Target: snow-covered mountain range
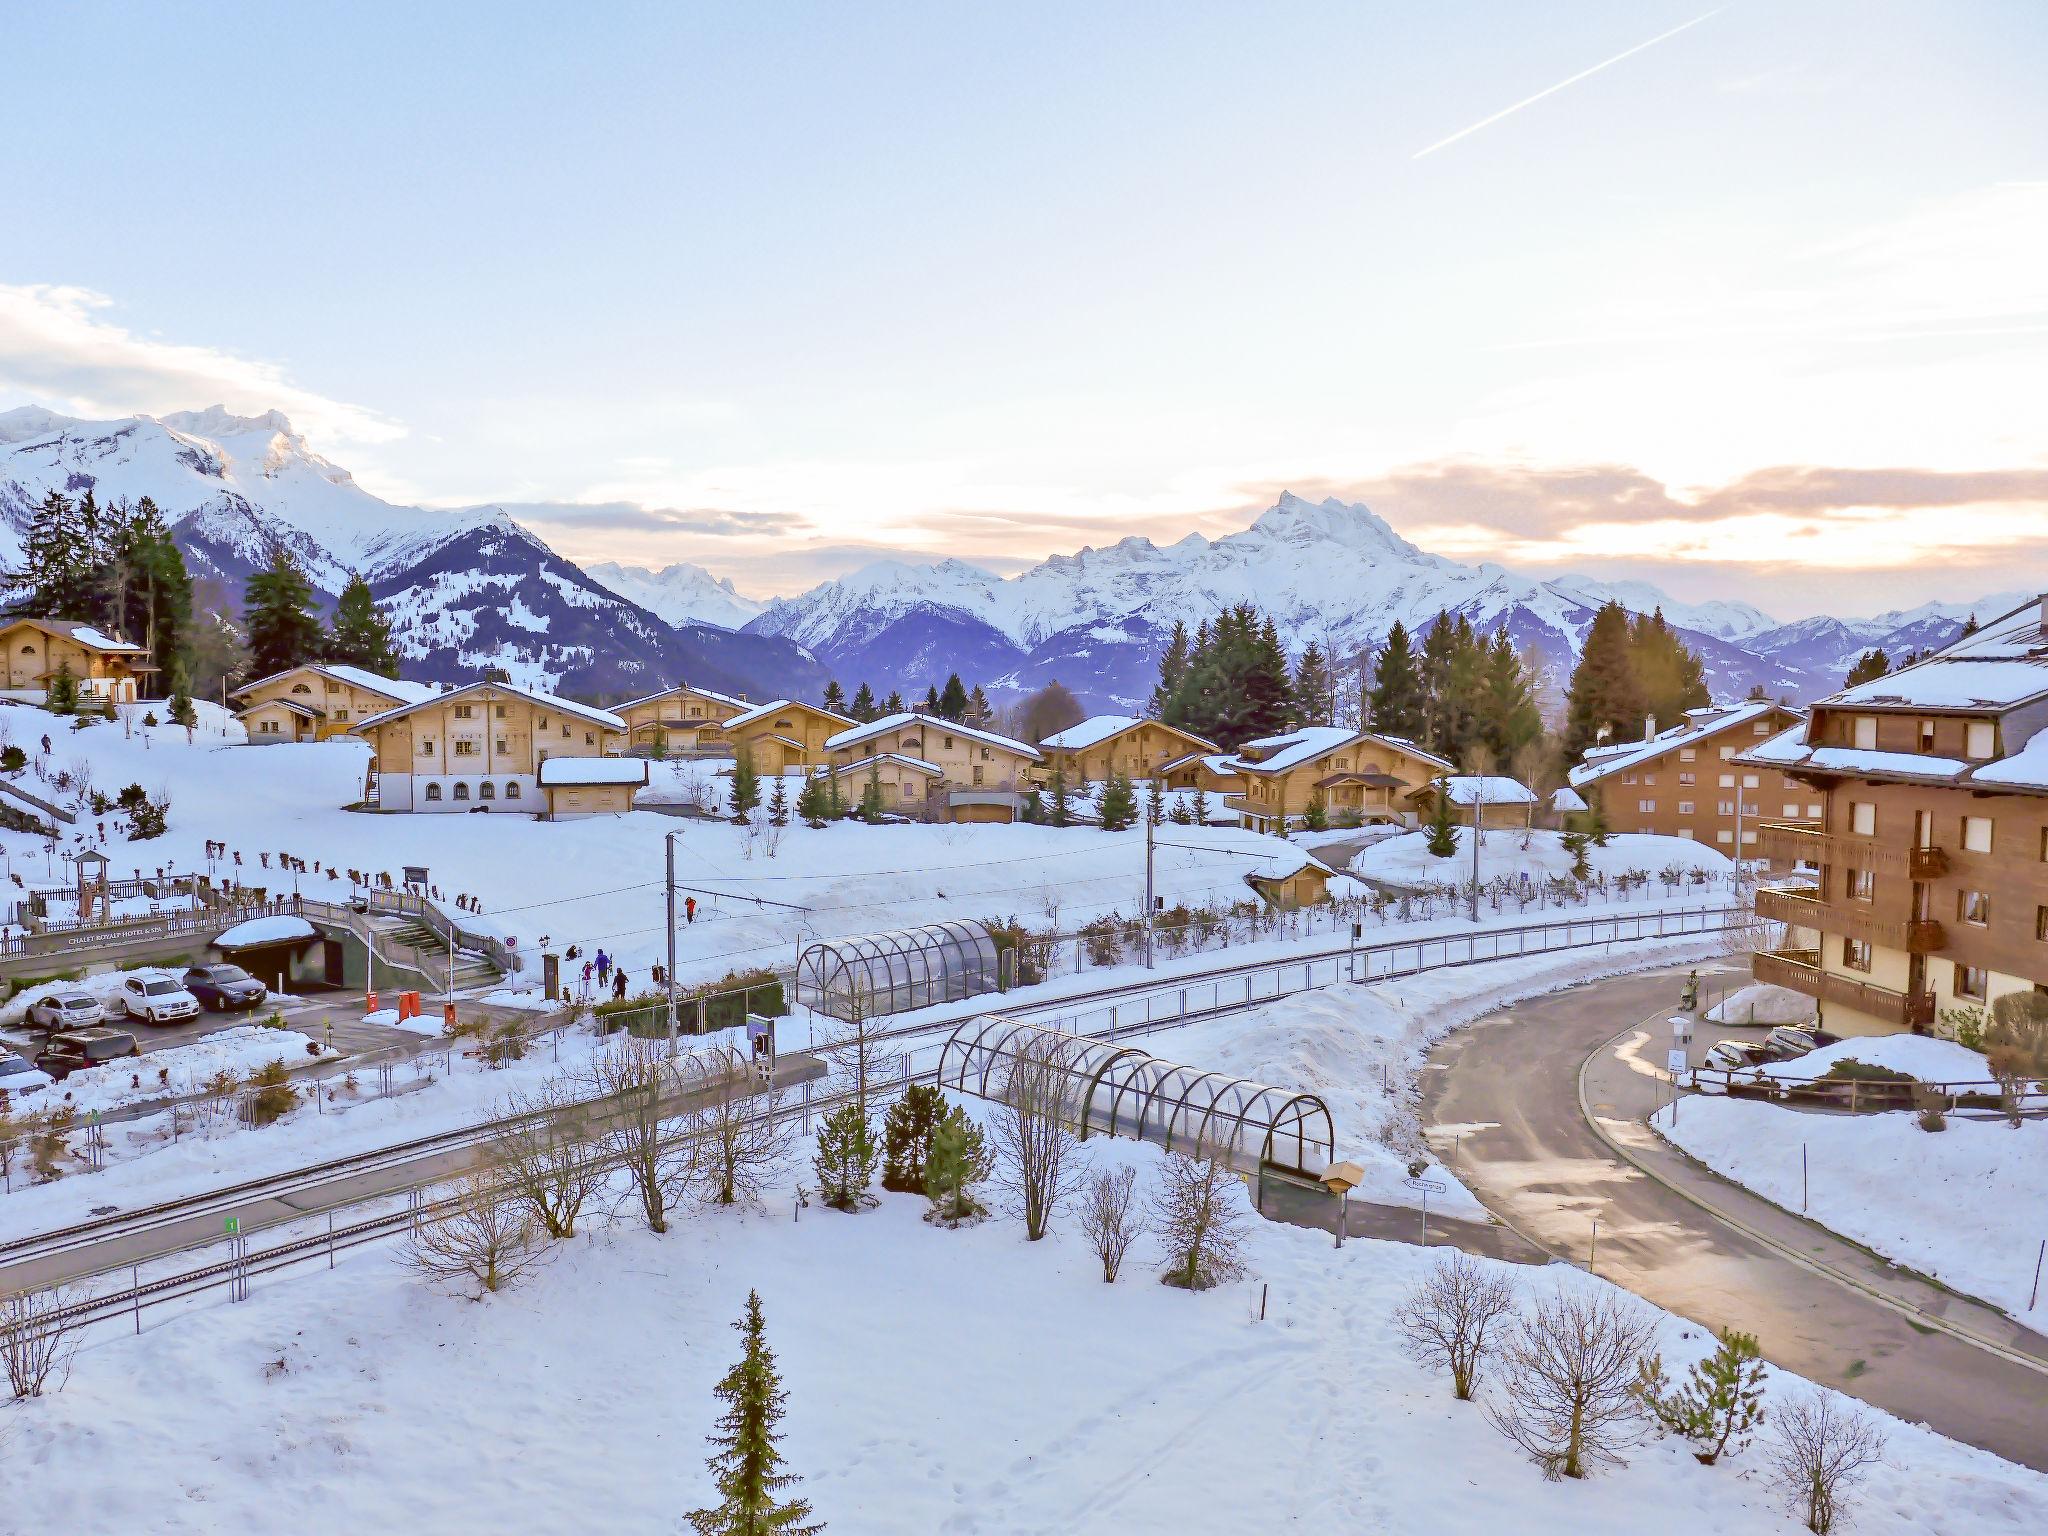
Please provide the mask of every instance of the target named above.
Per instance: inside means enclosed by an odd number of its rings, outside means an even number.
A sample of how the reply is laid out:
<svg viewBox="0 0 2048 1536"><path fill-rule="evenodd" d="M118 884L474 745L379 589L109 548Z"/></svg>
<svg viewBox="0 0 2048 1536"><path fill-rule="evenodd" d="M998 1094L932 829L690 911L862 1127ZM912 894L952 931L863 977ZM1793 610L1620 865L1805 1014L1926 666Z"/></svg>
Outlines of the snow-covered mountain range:
<svg viewBox="0 0 2048 1536"><path fill-rule="evenodd" d="M788 641L718 628L677 627L585 574L496 506L441 511L384 502L310 449L280 413L240 418L221 409L94 422L28 406L0 414L0 562L15 570L33 510L51 488L77 494L90 487L102 503L151 497L162 509L205 595L231 605L250 571L266 564L277 544L291 549L323 594L336 595L352 571L361 573L391 614L408 675L430 681L465 679L484 666L501 666L521 683L602 698L651 692L683 676L721 690L766 698L783 689L815 693L826 680L816 660Z"/></svg>
<svg viewBox="0 0 2048 1536"><path fill-rule="evenodd" d="M916 695L954 670L1001 698L1059 679L1094 707L1134 708L1150 694L1160 651L1176 619L1193 626L1232 603L1249 602L1274 615L1291 650L1317 640L1341 662L1380 642L1396 618L1418 631L1445 609L1542 652L1561 680L1602 602L1664 613L1703 655L1716 696L1739 696L1760 683L1770 694L1805 699L1833 689L1857 653L1876 645L1895 655L1951 639L1969 613L1987 616L2025 600L2016 594L1850 619L1815 617L1784 624L1746 603L1678 603L1648 583L1530 577L1490 563L1468 565L1420 549L1365 506L1283 495L1246 530L1211 540L1195 534L1163 547L1141 537L1052 557L1009 579L955 559L928 564L881 560L795 596L757 603L695 565L570 564L499 505L442 511L384 502L312 450L279 412L243 418L220 409L89 422L33 406L0 413L0 562L13 569L33 509L49 489L158 502L212 600L231 605L247 575L283 543L330 596L357 570L392 614L410 676L450 680L496 664L523 682L609 699L652 690L680 678L752 697L818 695L828 677Z"/></svg>

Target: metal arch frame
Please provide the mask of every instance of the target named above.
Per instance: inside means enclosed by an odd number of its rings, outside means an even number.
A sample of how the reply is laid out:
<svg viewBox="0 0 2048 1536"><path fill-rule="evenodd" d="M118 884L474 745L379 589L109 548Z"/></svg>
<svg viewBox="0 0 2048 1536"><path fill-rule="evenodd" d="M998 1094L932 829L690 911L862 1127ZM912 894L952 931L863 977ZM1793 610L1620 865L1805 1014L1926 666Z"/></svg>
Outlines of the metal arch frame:
<svg viewBox="0 0 2048 1536"><path fill-rule="evenodd" d="M797 962L798 995L818 1012L850 1020L857 1005L864 1016L886 1015L976 995L996 987L999 957L995 940L983 923L949 920L919 927L821 939L803 948Z"/></svg>
<svg viewBox="0 0 2048 1536"><path fill-rule="evenodd" d="M940 1086L999 1099L1000 1083L991 1083L1005 1065L1021 1059L1021 1042L1042 1042L1052 1047L1052 1058L1070 1082L1079 1085L1070 1102L1080 1137L1098 1133L1154 1142L1166 1150L1219 1158L1237 1165L1272 1163L1310 1173L1309 1150L1313 1145L1327 1162L1335 1156L1334 1120L1320 1096L1165 1060L1135 1046L1065 1032L993 1012L959 1025L943 1045L937 1075ZM1292 1165L1279 1162L1285 1140L1291 1133L1297 1148Z"/></svg>

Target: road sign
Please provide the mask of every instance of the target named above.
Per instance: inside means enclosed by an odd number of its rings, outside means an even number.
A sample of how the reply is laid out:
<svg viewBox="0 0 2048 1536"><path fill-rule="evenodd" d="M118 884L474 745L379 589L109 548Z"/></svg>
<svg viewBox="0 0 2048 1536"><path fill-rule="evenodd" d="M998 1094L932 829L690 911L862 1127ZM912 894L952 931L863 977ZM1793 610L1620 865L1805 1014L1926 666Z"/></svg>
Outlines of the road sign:
<svg viewBox="0 0 2048 1536"><path fill-rule="evenodd" d="M230 1216L225 1218L224 1225L225 1234L229 1236L235 1236L239 1234L239 1217Z"/></svg>
<svg viewBox="0 0 2048 1536"><path fill-rule="evenodd" d="M1689 1069L1688 1053L1682 1048L1673 1047L1667 1054L1667 1070L1674 1076L1680 1075Z"/></svg>

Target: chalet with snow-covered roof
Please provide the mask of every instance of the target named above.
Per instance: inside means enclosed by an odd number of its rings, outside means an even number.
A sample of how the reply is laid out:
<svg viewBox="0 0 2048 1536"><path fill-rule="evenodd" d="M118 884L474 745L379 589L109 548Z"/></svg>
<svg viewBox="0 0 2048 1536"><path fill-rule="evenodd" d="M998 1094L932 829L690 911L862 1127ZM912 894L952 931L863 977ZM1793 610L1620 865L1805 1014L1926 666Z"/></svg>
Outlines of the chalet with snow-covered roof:
<svg viewBox="0 0 2048 1536"><path fill-rule="evenodd" d="M374 752L365 799L382 810L420 812L490 810L549 815L551 798L540 791L609 791L593 796L608 808L629 808L630 792L615 806L626 769L590 780L605 758L617 756L625 747L627 725L618 714L500 682L478 682L386 710L354 725L351 732L369 742ZM564 758L589 764L581 781L565 769L552 770L544 784L541 770ZM636 760L629 767L645 783L645 765Z"/></svg>
<svg viewBox="0 0 2048 1536"><path fill-rule="evenodd" d="M615 707L615 712L627 722L631 746L660 756L724 750L728 745L724 722L749 710L746 699L687 684L678 685Z"/></svg>
<svg viewBox="0 0 2048 1536"><path fill-rule="evenodd" d="M93 709L136 700L143 678L157 672L147 649L82 622L21 617L0 622L0 653L5 655L5 693L19 701L41 704L49 697L53 681L66 674L75 682L79 705Z"/></svg>
<svg viewBox="0 0 2048 1536"><path fill-rule="evenodd" d="M1789 822L1818 819L1822 808L1810 788L1773 769L1735 762L1742 753L1800 722L1803 713L1794 707L1766 700L1748 700L1739 705L1688 710L1685 720L1661 731L1648 719L1640 741L1604 744L1588 750L1568 775L1569 787L1590 805L1596 799L1610 831L1670 836L1706 842L1731 859L1769 857L1758 828L1766 817Z"/></svg>
<svg viewBox="0 0 2048 1536"><path fill-rule="evenodd" d="M953 821L1006 822L1018 819L1031 788L1030 773L1042 755L1027 743L982 729L915 712L903 712L842 730L826 740L828 768L842 782L842 794L853 800L871 772L885 782L884 803L891 811Z"/></svg>
<svg viewBox="0 0 2048 1536"><path fill-rule="evenodd" d="M857 724L847 716L799 701L777 699L742 711L725 719L721 731L735 755L750 754L757 773L777 774L796 769L823 766L829 761L827 740Z"/></svg>
<svg viewBox="0 0 2048 1536"><path fill-rule="evenodd" d="M1408 792L1453 769L1453 765L1402 738L1332 726L1313 726L1245 743L1230 760L1233 770L1243 776L1243 787L1229 802L1244 827L1281 834L1307 816L1312 805L1319 805L1334 824L1416 824L1415 814L1407 799Z"/></svg>
<svg viewBox="0 0 2048 1536"><path fill-rule="evenodd" d="M1166 789L1188 791L1201 790L1207 795L1227 796L1240 793L1244 786L1244 777L1238 769L1236 755L1219 751L1192 752L1162 764L1159 773Z"/></svg>
<svg viewBox="0 0 2048 1536"><path fill-rule="evenodd" d="M1817 867L1819 883L1811 890L1760 890L1757 911L1788 925L1783 947L1752 957L1755 976L1813 997L1823 1027L1842 1034L1954 1031L1956 1019L1983 1015L2005 994L2048 990L2048 594L1915 663L1820 700L1805 721L1739 754L1734 765L1778 773L1802 785L1820 814L1796 822L1765 819L1758 828L1765 851Z"/></svg>
<svg viewBox="0 0 2048 1536"><path fill-rule="evenodd" d="M1194 755L1220 753L1216 744L1161 721L1121 715L1097 715L1045 738L1040 744L1046 771L1060 770L1069 784L1104 782L1118 772L1141 784L1164 774L1167 765Z"/></svg>
<svg viewBox="0 0 2048 1536"><path fill-rule="evenodd" d="M230 695L252 746L317 741L348 735L359 722L399 706L422 702L437 693L431 685L392 679L351 665L310 663L248 683Z"/></svg>
<svg viewBox="0 0 2048 1536"><path fill-rule="evenodd" d="M1419 820L1432 820L1437 813L1437 801L1440 796L1448 802L1450 819L1455 824L1471 826L1476 821L1483 828L1525 828L1533 826L1538 797L1529 788L1513 778L1504 776L1444 775L1408 792L1408 800Z"/></svg>

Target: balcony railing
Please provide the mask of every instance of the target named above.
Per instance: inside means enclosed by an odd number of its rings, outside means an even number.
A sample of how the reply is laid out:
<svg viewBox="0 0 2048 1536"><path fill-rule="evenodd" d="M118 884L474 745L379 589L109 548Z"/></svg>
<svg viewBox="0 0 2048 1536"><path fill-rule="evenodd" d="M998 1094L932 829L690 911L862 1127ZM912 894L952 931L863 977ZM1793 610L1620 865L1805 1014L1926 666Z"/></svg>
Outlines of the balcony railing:
<svg viewBox="0 0 2048 1536"><path fill-rule="evenodd" d="M1755 980L1781 985L1824 1002L1834 1002L1901 1028L1924 1029L1933 1023L1936 1001L1931 993L1904 993L1821 969L1814 951L1757 952L1751 963Z"/></svg>
<svg viewBox="0 0 2048 1536"><path fill-rule="evenodd" d="M1894 874L1905 874L1915 880L1931 880L1946 874L1948 866L1946 852L1938 847L1902 847L1866 838L1827 833L1815 822L1763 821L1757 824L1759 842L1766 856L1818 864L1859 867Z"/></svg>
<svg viewBox="0 0 2048 1536"><path fill-rule="evenodd" d="M1793 925L1849 936L1867 943L1913 954L1927 954L1946 947L1946 932L1939 922L1925 919L1909 920L1886 919L1847 903L1831 903L1811 893L1764 888L1757 891L1756 904L1758 915Z"/></svg>

